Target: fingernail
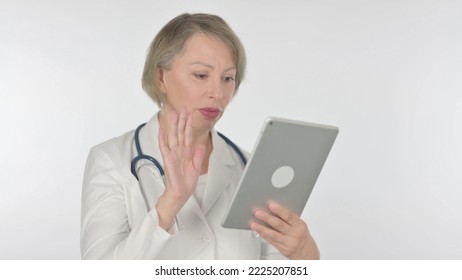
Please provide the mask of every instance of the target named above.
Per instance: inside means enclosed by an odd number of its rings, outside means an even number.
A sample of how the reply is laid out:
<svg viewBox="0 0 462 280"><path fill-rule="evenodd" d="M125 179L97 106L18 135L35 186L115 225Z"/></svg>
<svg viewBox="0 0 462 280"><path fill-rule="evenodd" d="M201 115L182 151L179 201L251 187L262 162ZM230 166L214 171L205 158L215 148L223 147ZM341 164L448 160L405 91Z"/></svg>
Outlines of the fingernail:
<svg viewBox="0 0 462 280"><path fill-rule="evenodd" d="M273 211L274 210L276 210L278 206L277 204L273 202L269 202L268 204L268 208Z"/></svg>
<svg viewBox="0 0 462 280"><path fill-rule="evenodd" d="M260 218L262 217L262 211L260 210L258 210L254 213L255 217Z"/></svg>

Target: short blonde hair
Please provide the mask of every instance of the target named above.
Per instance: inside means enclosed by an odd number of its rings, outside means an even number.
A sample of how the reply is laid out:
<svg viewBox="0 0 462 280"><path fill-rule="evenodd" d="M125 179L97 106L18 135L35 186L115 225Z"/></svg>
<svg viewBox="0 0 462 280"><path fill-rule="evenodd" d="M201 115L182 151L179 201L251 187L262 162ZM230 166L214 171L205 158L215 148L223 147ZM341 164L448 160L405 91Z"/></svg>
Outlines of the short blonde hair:
<svg viewBox="0 0 462 280"><path fill-rule="evenodd" d="M245 51L242 44L237 36L223 19L216 15L197 13L199 14L182 14L169 21L160 31L154 39L149 48L144 67L142 78L142 86L144 90L160 108L163 101L163 95L157 84L157 69L170 69L174 57L182 51L189 38L196 33L202 33L213 36L224 42L231 52L236 66L235 91L236 93L245 75L246 61Z"/></svg>

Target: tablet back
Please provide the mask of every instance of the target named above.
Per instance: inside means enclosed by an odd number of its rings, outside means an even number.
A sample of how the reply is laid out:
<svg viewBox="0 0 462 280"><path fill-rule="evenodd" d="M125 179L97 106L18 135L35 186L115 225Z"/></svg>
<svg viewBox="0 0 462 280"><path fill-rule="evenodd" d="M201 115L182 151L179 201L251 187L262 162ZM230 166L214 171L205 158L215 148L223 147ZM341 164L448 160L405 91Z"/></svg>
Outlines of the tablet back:
<svg viewBox="0 0 462 280"><path fill-rule="evenodd" d="M244 171L236 193L224 218L222 225L227 228L244 229L249 229L249 222L255 219L252 213L253 209L258 208L267 209L266 205L269 200L277 202L290 209L297 214L300 215L304 208L328 155L338 133L338 128L324 125L296 121L270 117L265 122L256 145Z"/></svg>

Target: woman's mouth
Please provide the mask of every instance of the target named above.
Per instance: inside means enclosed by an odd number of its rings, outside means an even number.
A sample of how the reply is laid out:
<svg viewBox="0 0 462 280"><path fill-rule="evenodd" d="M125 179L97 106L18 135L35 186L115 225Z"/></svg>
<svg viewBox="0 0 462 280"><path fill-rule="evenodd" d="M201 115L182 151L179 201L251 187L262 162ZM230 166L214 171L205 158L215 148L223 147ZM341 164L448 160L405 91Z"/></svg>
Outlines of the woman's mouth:
<svg viewBox="0 0 462 280"><path fill-rule="evenodd" d="M212 119L217 118L220 114L220 110L218 108L206 107L208 108L203 108L199 109L200 113L207 118Z"/></svg>

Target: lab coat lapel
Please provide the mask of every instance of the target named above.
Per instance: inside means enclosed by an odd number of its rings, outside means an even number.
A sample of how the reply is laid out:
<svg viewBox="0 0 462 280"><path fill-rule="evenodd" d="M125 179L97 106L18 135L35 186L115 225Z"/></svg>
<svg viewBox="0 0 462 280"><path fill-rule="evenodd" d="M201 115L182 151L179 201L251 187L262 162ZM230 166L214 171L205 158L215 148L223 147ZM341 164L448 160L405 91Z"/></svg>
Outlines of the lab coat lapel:
<svg viewBox="0 0 462 280"><path fill-rule="evenodd" d="M204 197L202 203L202 209L205 214L211 209L221 195L232 182L232 178L236 175L235 164L236 164L231 155L229 147L223 139L218 135L216 131L212 131L213 150L209 162L209 166L206 187Z"/></svg>

